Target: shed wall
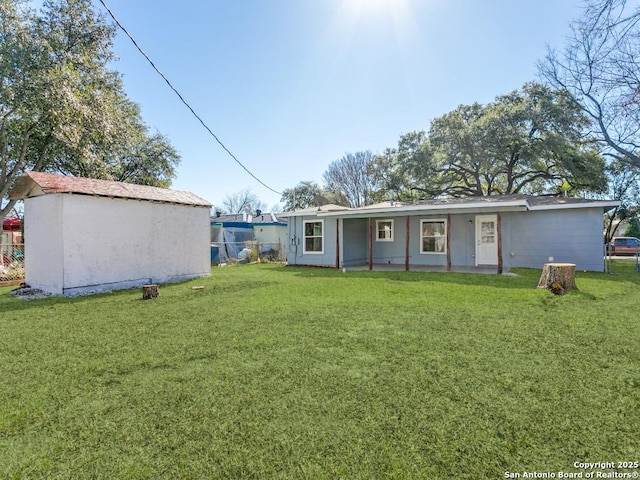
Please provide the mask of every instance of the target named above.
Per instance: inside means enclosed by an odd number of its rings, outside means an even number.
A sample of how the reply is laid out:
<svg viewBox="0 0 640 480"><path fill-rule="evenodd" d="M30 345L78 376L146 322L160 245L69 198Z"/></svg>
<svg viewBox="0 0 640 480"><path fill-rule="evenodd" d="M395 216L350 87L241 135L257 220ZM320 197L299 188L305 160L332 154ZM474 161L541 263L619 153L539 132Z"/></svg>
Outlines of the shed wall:
<svg viewBox="0 0 640 480"><path fill-rule="evenodd" d="M74 195L63 195L64 249L64 293L95 289L125 288L148 283L166 283L210 274L209 213L208 208L143 201Z"/></svg>
<svg viewBox="0 0 640 480"><path fill-rule="evenodd" d="M64 285L63 264L63 235L64 225L62 221L62 215L63 203L61 194L29 198L24 201L25 279L25 281L30 287L57 294L62 294Z"/></svg>

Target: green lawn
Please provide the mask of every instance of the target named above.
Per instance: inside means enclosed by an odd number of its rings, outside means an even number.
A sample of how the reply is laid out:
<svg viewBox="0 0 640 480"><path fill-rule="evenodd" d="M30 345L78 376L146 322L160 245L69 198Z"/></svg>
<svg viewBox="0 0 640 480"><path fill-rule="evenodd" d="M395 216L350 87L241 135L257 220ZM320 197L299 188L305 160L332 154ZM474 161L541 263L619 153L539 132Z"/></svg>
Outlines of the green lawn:
<svg viewBox="0 0 640 480"><path fill-rule="evenodd" d="M9 294L11 287L0 288L0 478L84 479L341 478L499 479L507 472L572 472L574 462L640 461L640 276L631 270L617 275L578 272L577 290L560 297L534 287L540 271L516 270L517 276L390 272L348 272L263 265L214 268L210 278L161 287L161 297L143 302L139 289L72 299L17 300Z"/></svg>

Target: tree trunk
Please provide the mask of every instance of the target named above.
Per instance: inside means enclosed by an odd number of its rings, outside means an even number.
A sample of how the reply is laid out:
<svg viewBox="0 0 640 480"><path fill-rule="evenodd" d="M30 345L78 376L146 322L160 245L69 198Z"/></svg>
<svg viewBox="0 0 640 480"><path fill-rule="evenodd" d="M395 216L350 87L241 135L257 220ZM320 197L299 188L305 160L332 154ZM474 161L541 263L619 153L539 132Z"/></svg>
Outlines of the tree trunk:
<svg viewBox="0 0 640 480"><path fill-rule="evenodd" d="M537 285L538 288L546 288L556 295L563 295L567 289L577 289L575 282L575 264L567 263L546 263L543 268L543 270Z"/></svg>
<svg viewBox="0 0 640 480"><path fill-rule="evenodd" d="M142 297L144 300L153 298L157 298L159 295L159 285L155 284L151 284L147 285L143 285L142 288Z"/></svg>

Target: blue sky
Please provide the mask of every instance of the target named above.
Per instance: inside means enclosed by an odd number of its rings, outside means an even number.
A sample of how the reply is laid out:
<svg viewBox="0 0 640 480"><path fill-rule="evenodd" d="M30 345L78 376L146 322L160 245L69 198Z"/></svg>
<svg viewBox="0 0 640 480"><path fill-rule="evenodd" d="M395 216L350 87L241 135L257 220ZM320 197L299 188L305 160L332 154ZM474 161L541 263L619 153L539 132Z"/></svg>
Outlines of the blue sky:
<svg viewBox="0 0 640 480"><path fill-rule="evenodd" d="M561 47L568 32L568 23L582 13L580 0L257 0L105 0L117 17L219 138L259 178L277 192L308 179L320 183L328 165L348 152L370 150L375 153L394 146L402 133L427 129L431 120L463 104L486 103L537 78L536 62L544 57L547 45ZM152 130L165 134L183 157L172 187L193 192L219 206L226 196L248 188L271 208L281 197L262 186L240 168L202 127L120 31L113 46L119 61L113 67L122 73L127 95L141 105L143 117Z"/></svg>

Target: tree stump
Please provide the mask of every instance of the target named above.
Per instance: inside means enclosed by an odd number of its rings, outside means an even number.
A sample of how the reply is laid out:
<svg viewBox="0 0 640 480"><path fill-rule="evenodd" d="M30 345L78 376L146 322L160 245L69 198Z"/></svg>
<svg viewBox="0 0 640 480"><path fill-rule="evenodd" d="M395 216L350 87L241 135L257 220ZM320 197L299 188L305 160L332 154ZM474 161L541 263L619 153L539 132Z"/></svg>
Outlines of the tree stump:
<svg viewBox="0 0 640 480"><path fill-rule="evenodd" d="M573 289L577 289L575 282L575 269L576 265L571 263L546 263L543 268L543 270L537 285L538 288L546 288L556 295L560 295L564 294L566 290Z"/></svg>
<svg viewBox="0 0 640 480"><path fill-rule="evenodd" d="M142 285L142 297L144 300L153 298L157 298L159 295L159 285L155 284L150 284L146 285Z"/></svg>

